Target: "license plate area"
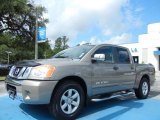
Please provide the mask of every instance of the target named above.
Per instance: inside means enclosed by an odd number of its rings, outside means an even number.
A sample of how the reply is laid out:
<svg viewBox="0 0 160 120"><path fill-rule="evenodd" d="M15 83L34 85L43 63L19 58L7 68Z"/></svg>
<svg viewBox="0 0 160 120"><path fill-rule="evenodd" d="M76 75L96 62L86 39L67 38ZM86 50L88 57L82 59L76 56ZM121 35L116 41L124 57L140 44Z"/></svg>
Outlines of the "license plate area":
<svg viewBox="0 0 160 120"><path fill-rule="evenodd" d="M7 90L9 94L9 97L14 100L16 96L16 87L12 86L8 84L7 85Z"/></svg>

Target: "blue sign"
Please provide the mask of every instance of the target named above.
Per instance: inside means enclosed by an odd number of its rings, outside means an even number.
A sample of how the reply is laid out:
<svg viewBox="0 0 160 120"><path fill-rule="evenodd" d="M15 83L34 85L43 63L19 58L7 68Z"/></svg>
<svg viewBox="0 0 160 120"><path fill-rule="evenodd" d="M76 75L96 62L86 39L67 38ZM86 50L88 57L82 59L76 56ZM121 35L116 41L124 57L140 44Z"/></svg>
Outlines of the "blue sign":
<svg viewBox="0 0 160 120"><path fill-rule="evenodd" d="M46 28L44 27L42 28L38 28L38 42L42 42L46 41Z"/></svg>
<svg viewBox="0 0 160 120"><path fill-rule="evenodd" d="M154 51L154 55L160 55L160 51L158 50L159 51Z"/></svg>

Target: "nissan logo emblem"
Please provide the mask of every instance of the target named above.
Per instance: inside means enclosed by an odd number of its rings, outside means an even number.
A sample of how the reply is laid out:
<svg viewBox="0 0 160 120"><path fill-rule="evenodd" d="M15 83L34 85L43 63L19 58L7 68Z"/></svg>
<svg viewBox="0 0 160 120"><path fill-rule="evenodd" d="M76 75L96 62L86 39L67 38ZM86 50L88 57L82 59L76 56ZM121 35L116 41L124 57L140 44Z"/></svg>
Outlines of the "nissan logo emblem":
<svg viewBox="0 0 160 120"><path fill-rule="evenodd" d="M15 75L17 75L19 73L20 69L18 67L15 71Z"/></svg>

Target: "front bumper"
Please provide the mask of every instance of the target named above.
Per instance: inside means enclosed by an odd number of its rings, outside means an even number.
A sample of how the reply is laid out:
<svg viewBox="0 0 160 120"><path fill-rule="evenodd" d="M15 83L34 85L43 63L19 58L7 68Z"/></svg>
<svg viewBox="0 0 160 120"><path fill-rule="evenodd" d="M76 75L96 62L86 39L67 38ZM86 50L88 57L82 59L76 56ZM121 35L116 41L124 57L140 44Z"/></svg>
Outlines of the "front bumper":
<svg viewBox="0 0 160 120"><path fill-rule="evenodd" d="M6 77L6 78L5 82L7 91L10 92L10 88L14 88L15 92L15 97L20 100L26 104L48 104L50 103L51 95L52 97L53 88L54 90L56 83L57 85L57 81L53 81L49 80L47 81L43 80L45 81L38 80L40 81L34 80L19 80L13 79L9 77Z"/></svg>

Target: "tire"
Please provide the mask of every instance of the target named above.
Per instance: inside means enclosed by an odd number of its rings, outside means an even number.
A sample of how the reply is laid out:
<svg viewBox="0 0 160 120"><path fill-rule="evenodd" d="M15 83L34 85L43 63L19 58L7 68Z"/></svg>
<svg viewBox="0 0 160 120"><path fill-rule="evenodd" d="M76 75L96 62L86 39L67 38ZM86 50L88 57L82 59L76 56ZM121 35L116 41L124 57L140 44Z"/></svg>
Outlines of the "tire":
<svg viewBox="0 0 160 120"><path fill-rule="evenodd" d="M150 90L150 84L148 79L146 78L142 78L140 82L139 87L138 89L135 89L135 94L138 99L146 99L148 97Z"/></svg>
<svg viewBox="0 0 160 120"><path fill-rule="evenodd" d="M56 119L61 120L72 120L76 118L79 114L83 108L85 100L85 95L83 90L80 84L77 83L72 81L67 81L67 82L60 84L55 92L52 97L51 102L49 106L50 113L55 116Z"/></svg>

